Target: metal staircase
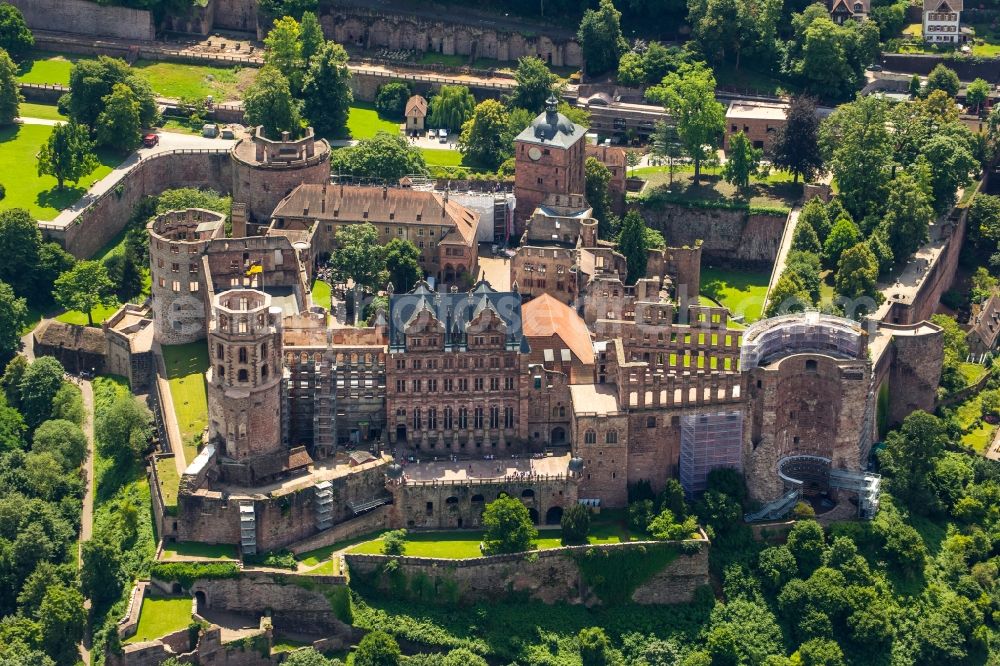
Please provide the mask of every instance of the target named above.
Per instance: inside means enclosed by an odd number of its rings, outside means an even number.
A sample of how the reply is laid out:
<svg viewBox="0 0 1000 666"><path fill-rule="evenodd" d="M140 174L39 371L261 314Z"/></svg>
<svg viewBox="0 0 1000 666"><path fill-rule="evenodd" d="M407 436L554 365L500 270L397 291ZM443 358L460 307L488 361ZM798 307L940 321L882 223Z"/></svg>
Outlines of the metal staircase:
<svg viewBox="0 0 1000 666"><path fill-rule="evenodd" d="M789 513L795 506L798 502L801 496L801 488L794 488L777 499L766 504L757 511L746 513L744 517L745 522L755 522L767 520L775 520L783 517Z"/></svg>
<svg viewBox="0 0 1000 666"><path fill-rule="evenodd" d="M332 484L328 481L324 481L314 485L316 504L316 528L320 531L327 529L332 526L333 520L333 499Z"/></svg>
<svg viewBox="0 0 1000 666"><path fill-rule="evenodd" d="M241 534L241 547L243 555L256 554L257 550L256 527L256 519L253 501L241 501L239 505L240 528Z"/></svg>

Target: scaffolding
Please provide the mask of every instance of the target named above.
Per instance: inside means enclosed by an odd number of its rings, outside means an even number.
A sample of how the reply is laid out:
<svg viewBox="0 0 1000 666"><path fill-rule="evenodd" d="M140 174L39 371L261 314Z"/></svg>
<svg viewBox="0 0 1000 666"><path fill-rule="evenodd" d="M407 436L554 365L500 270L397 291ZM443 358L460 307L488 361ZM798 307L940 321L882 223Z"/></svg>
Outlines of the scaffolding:
<svg viewBox="0 0 1000 666"><path fill-rule="evenodd" d="M316 526L317 530L322 531L332 526L333 522L333 494L331 482L326 481L315 484L314 488L316 503Z"/></svg>
<svg viewBox="0 0 1000 666"><path fill-rule="evenodd" d="M240 530L241 534L241 547L243 555L249 555L256 554L257 550L256 527L256 519L253 501L241 501L239 505Z"/></svg>
<svg viewBox="0 0 1000 666"><path fill-rule="evenodd" d="M763 320L749 327L743 337L740 362L740 368L745 371L768 364L774 359L800 353L818 353L840 358L859 359L864 357L867 346L865 333L858 323L848 319L811 311L803 313L786 315Z"/></svg>
<svg viewBox="0 0 1000 666"><path fill-rule="evenodd" d="M742 470L743 413L738 410L706 414L694 414L681 416L680 480L686 494L690 499L705 491L708 472L716 468L727 467Z"/></svg>
<svg viewBox="0 0 1000 666"><path fill-rule="evenodd" d="M829 458L812 455L798 455L782 458L778 464L778 474L785 486L785 493L780 497L766 504L757 511L744 514L745 522L754 522L762 520L775 520L788 514L806 491L838 489L854 493L858 499L858 514L860 518L869 520L874 518L879 506L881 479L880 475L864 471L852 471L840 469L830 469L831 462Z"/></svg>

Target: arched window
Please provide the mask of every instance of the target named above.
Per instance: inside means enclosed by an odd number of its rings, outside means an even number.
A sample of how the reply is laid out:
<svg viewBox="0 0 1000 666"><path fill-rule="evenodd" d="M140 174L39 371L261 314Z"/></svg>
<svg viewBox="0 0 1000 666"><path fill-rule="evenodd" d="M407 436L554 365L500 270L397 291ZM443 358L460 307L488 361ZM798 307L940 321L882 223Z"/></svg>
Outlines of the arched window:
<svg viewBox="0 0 1000 666"><path fill-rule="evenodd" d="M563 406L559 406L558 411L559 409L559 416L561 417L565 417L566 413L565 407Z"/></svg>
<svg viewBox="0 0 1000 666"><path fill-rule="evenodd" d="M225 376L225 369L223 365L219 365L218 368L218 373L220 378L224 378Z"/></svg>
<svg viewBox="0 0 1000 666"><path fill-rule="evenodd" d="M596 432L593 430L587 430L584 435L584 444L596 444Z"/></svg>
<svg viewBox="0 0 1000 666"><path fill-rule="evenodd" d="M246 347L239 347L239 363L248 363L248 355Z"/></svg>
<svg viewBox="0 0 1000 666"><path fill-rule="evenodd" d="M238 372L238 381L243 382L248 382L248 373L246 369L240 369Z"/></svg>
<svg viewBox="0 0 1000 666"><path fill-rule="evenodd" d="M606 444L618 444L618 434L616 430L609 430L606 434Z"/></svg>
<svg viewBox="0 0 1000 666"><path fill-rule="evenodd" d="M263 364L261 368L261 374L262 380L267 380L269 373L269 369L267 364Z"/></svg>

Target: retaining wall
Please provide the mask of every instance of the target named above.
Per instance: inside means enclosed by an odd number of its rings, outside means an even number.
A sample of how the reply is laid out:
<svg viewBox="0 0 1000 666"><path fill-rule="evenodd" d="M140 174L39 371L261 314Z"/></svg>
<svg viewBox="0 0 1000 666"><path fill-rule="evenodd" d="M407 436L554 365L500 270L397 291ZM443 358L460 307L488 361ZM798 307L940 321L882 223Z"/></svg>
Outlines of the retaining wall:
<svg viewBox="0 0 1000 666"><path fill-rule="evenodd" d="M594 546L576 546L524 553L458 560L414 557L395 557L348 553L344 556L353 580L364 579L387 591L392 591L395 585L390 576L381 573L389 559L398 560L398 571L406 575L412 588L414 579L424 579L434 587L436 597L453 602L471 603L526 596L549 604L564 603L594 605L602 602L585 581L577 559L589 550L619 551L624 549L692 547L693 554L678 553L664 568L639 585L631 594L631 601L642 604L673 604L691 602L698 588L709 583L708 566L708 543L707 539L681 543L639 542Z"/></svg>
<svg viewBox="0 0 1000 666"><path fill-rule="evenodd" d="M228 194L232 186L231 160L227 149L183 150L155 154L140 161L125 175L116 186L92 202L67 227L45 222L38 224L46 239L58 242L69 252L79 258L88 258L101 249L125 227L137 203L146 196L157 195L168 189L187 187L209 188Z"/></svg>
<svg viewBox="0 0 1000 666"><path fill-rule="evenodd" d="M391 505L382 505L362 515L331 527L311 537L289 545L285 548L297 555L302 553L332 545L334 543L391 527L389 520L391 511Z"/></svg>
<svg viewBox="0 0 1000 666"><path fill-rule="evenodd" d="M882 65L887 71L906 73L913 73L926 76L939 64L943 64L956 72L962 81L971 81L977 77L981 77L992 83L1000 82L1000 58L986 59L980 59L948 57L944 55L903 54L882 53Z"/></svg>
<svg viewBox="0 0 1000 666"><path fill-rule="evenodd" d="M693 209L674 204L640 202L629 207L640 210L648 226L663 233L668 246L691 246L702 240L702 255L707 259L771 267L776 259L788 215L772 215L752 214L743 210L711 209Z"/></svg>
<svg viewBox="0 0 1000 666"><path fill-rule="evenodd" d="M21 10L29 27L35 30L46 30L79 34L100 37L110 37L137 40L151 40L155 38L155 28L151 11L114 6L105 6L83 0L6 0Z"/></svg>

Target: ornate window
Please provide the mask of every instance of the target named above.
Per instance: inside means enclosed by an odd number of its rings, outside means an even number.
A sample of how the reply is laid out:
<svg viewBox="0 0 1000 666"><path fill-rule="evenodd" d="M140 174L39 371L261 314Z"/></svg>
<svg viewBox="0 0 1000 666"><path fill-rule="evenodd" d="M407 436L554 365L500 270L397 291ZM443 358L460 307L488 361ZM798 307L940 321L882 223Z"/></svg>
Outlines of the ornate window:
<svg viewBox="0 0 1000 666"><path fill-rule="evenodd" d="M606 444L618 444L618 435L617 430L609 430L606 434Z"/></svg>
<svg viewBox="0 0 1000 666"><path fill-rule="evenodd" d="M596 444L596 433L593 429L588 429L584 435L584 444Z"/></svg>

